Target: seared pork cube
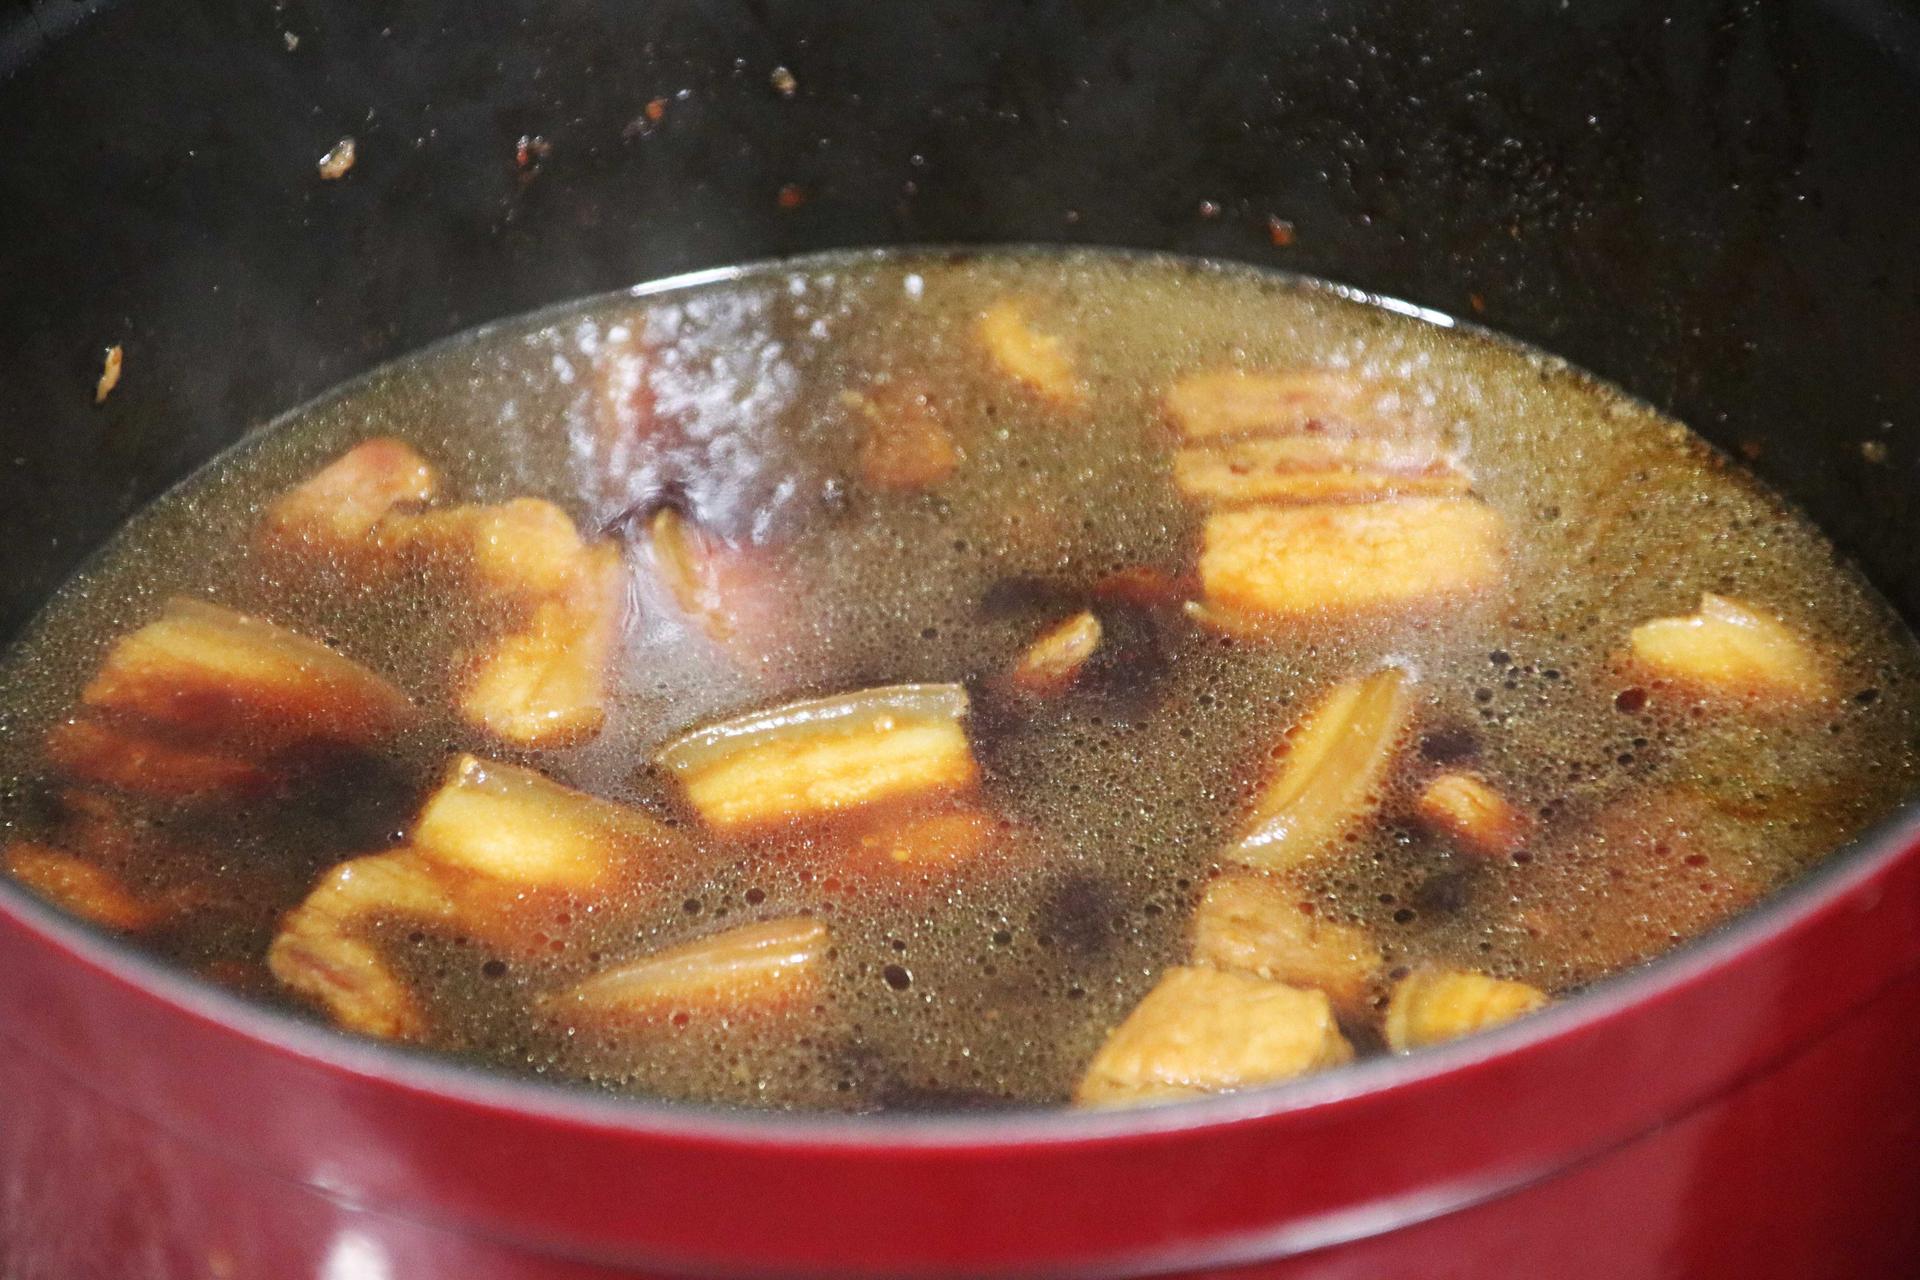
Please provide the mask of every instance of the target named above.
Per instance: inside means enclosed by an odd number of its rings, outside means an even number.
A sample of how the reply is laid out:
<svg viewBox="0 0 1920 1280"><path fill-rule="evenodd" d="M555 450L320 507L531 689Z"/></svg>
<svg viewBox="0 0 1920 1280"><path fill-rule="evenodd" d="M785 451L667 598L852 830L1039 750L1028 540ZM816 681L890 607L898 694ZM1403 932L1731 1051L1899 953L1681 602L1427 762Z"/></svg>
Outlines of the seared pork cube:
<svg viewBox="0 0 1920 1280"><path fill-rule="evenodd" d="M1488 591L1500 580L1505 558L1506 524L1490 506L1470 498L1440 497L1357 504L1326 504L1219 511L1207 517L1199 569L1209 619L1226 628L1250 630L1305 621L1340 620L1384 611L1457 602Z"/></svg>
<svg viewBox="0 0 1920 1280"><path fill-rule="evenodd" d="M1550 998L1534 986L1461 969L1421 966L1397 983L1390 998L1384 1026L1387 1043L1397 1053L1461 1037L1515 1019L1545 1006Z"/></svg>
<svg viewBox="0 0 1920 1280"><path fill-rule="evenodd" d="M1722 697L1791 704L1815 702L1833 696L1833 681L1820 654L1796 631L1771 614L1737 600L1705 592L1696 614L1650 621L1633 629L1630 640L1634 659L1653 674L1687 690Z"/></svg>
<svg viewBox="0 0 1920 1280"><path fill-rule="evenodd" d="M1092 611L1083 611L1050 628L1034 641L1024 653L1010 676L1011 684L1022 692L1037 696L1047 696L1063 692L1072 685L1098 648L1102 638L1102 624Z"/></svg>
<svg viewBox="0 0 1920 1280"><path fill-rule="evenodd" d="M672 829L642 811L563 786L534 771L466 755L455 759L441 787L432 794L414 824L409 840L422 856L472 874L520 887L541 887L588 893L624 877L648 880L684 843Z"/></svg>
<svg viewBox="0 0 1920 1280"><path fill-rule="evenodd" d="M1192 963L1323 991L1341 1014L1354 1019L1364 1015L1373 984L1384 963L1379 949L1365 930L1326 919L1303 906L1299 895L1265 876L1230 875L1210 884L1192 921Z"/></svg>
<svg viewBox="0 0 1920 1280"><path fill-rule="evenodd" d="M90 717L77 717L61 722L48 735L45 746L48 761L61 773L82 782L161 799L182 800L211 796L256 796L272 791L280 780L279 770L236 754L185 747L119 725L103 723Z"/></svg>
<svg viewBox="0 0 1920 1280"><path fill-rule="evenodd" d="M461 681L456 703L463 718L495 739L525 748L553 748L577 744L596 735L604 724L610 674L627 610L627 581L620 549L609 543L582 550L571 585L534 606L524 621L492 640Z"/></svg>
<svg viewBox="0 0 1920 1280"><path fill-rule="evenodd" d="M863 392L842 392L842 402L858 416L863 432L858 461L861 478L872 489L915 492L938 485L956 470L963 456L923 389L913 385L893 384Z"/></svg>
<svg viewBox="0 0 1920 1280"><path fill-rule="evenodd" d="M411 447L399 441L382 438L361 443L267 506L255 534L255 547L269 555L325 561L344 568L368 568L381 549L372 534L389 514L428 504L437 494L438 478L432 466Z"/></svg>
<svg viewBox="0 0 1920 1280"><path fill-rule="evenodd" d="M1389 666L1369 676L1349 680L1333 688L1293 732L1286 751L1256 797L1253 808L1225 856L1244 864L1274 872L1294 867L1336 846L1348 828L1371 810L1387 769L1404 741L1409 710L1406 672Z"/></svg>
<svg viewBox="0 0 1920 1280"><path fill-rule="evenodd" d="M1086 400L1086 391L1060 338L1035 328L1029 321L1026 305L1010 298L994 304L979 317L977 332L991 359L1000 372L1043 399L1065 407L1079 406Z"/></svg>
<svg viewBox="0 0 1920 1280"><path fill-rule="evenodd" d="M683 1014L731 1020L811 1002L819 988L831 935L826 924L806 917L751 924L656 953L603 972L540 1003L550 1015L661 1021Z"/></svg>
<svg viewBox="0 0 1920 1280"><path fill-rule="evenodd" d="M411 849L348 860L329 871L305 900L285 916L267 954L268 967L280 982L323 1007L339 1026L368 1035L411 1040L424 1038L428 1029L425 1014L409 985L391 966L372 927L387 919L438 925L457 919L456 881L451 872Z"/></svg>
<svg viewBox="0 0 1920 1280"><path fill-rule="evenodd" d="M1416 814L1430 828L1448 837L1455 845L1468 852L1484 857L1507 857L1524 847L1532 831L1528 817L1481 779L1465 773L1447 773L1433 779L1422 792L1416 805Z"/></svg>
<svg viewBox="0 0 1920 1280"><path fill-rule="evenodd" d="M84 707L107 723L139 725L191 750L227 751L257 760L305 743L320 742L361 747L375 746L413 719L414 711L406 696L370 670L319 643L258 618L199 601L179 598L169 601L159 619L118 640L81 696Z"/></svg>
<svg viewBox="0 0 1920 1280"><path fill-rule="evenodd" d="M1075 1093L1079 1104L1102 1106L1189 1097L1242 1089L1290 1078L1347 1062L1353 1049L1340 1033L1327 995L1242 974L1207 968L1177 967L1170 970L1110 1036L1089 1065Z"/></svg>
<svg viewBox="0 0 1920 1280"><path fill-rule="evenodd" d="M763 631L773 626L783 601L779 586L771 581L763 562L751 551L728 545L673 508L661 507L648 519L643 553L655 579L664 586L674 605L715 642L745 651L764 643Z"/></svg>
<svg viewBox="0 0 1920 1280"><path fill-rule="evenodd" d="M1297 435L1414 435L1424 431L1405 392L1348 370L1318 369L1260 372L1225 369L1186 375L1168 388L1163 401L1166 414L1184 439L1196 441L1260 434Z"/></svg>
<svg viewBox="0 0 1920 1280"><path fill-rule="evenodd" d="M963 726L969 698L960 685L901 685L801 701L738 717L682 736L661 749L657 761L679 779L689 801L713 829L728 833L773 828L893 800L924 799L971 790L979 774Z"/></svg>
<svg viewBox="0 0 1920 1280"><path fill-rule="evenodd" d="M1173 457L1173 479L1182 495L1211 505L1228 506L1265 502L1289 504L1364 501L1390 497L1463 495L1471 488L1471 477L1435 443L1303 435L1254 438L1180 449Z"/></svg>
<svg viewBox="0 0 1920 1280"><path fill-rule="evenodd" d="M405 558L445 568L479 592L502 599L541 600L564 594L576 584L587 549L571 518L555 504L541 499L521 498L498 504L456 506L386 519L375 531L383 543Z"/></svg>
<svg viewBox="0 0 1920 1280"><path fill-rule="evenodd" d="M144 900L107 869L61 850L33 842L18 842L7 848L4 861L7 874L41 898L74 915L98 925L120 931L141 931L162 923L171 913L166 903Z"/></svg>

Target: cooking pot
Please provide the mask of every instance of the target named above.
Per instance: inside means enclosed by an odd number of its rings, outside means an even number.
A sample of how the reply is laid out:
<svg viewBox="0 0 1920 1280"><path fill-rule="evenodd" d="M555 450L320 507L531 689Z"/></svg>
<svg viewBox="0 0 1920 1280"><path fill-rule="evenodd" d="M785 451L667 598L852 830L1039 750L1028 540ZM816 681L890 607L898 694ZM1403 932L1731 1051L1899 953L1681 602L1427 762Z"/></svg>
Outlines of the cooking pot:
<svg viewBox="0 0 1920 1280"><path fill-rule="evenodd" d="M1081 242L1175 250L1330 277L1553 349L1691 422L1805 507L1910 619L1920 618L1920 217L1920 23L1876 0L1235 3L748 2L209 0L197 5L8 0L0 30L0 624L10 635L125 515L237 436L343 378L481 320L693 268L830 247L902 243ZM854 1118L743 1114L628 1102L500 1077L288 1018L195 983L0 886L0 1270L11 1278L749 1277L1226 1275L1293 1279L1920 1275L1920 816L1907 811L1744 920L1537 1017L1470 1041L1244 1095L1129 1112ZM97 407L92 387L104 346L124 347L123 382ZM324 182L314 162L350 135L357 166Z"/></svg>

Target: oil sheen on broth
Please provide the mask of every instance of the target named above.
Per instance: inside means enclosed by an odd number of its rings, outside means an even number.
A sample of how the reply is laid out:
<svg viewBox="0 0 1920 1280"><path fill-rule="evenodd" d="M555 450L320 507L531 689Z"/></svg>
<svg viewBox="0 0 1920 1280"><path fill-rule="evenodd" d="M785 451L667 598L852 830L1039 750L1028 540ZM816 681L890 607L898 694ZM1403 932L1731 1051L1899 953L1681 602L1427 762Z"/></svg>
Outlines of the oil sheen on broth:
<svg viewBox="0 0 1920 1280"><path fill-rule="evenodd" d="M653 815L673 842L647 873L572 895L512 892L451 912L371 912L363 941L417 1001L416 1039L496 1068L647 1096L776 1108L921 1109L1066 1102L1110 1035L1171 969L1195 969L1193 1001L1250 999L1251 985L1219 989L1191 933L1201 896L1225 878L1332 935L1343 977L1325 981L1345 1045L1377 1053L1390 995L1409 973L1510 979L1557 998L1661 951L1785 882L1897 803L1914 785L1914 639L1812 527L1682 427L1544 355L1254 272L1122 255L819 258L647 294L604 298L468 334L353 383L256 434L141 515L56 598L4 664L6 819L20 877L210 980L323 1017L264 961L284 918L343 860L399 849L457 753L521 767ZM441 474L436 508L546 498L616 553L620 623L602 723L557 745L491 734L457 711L463 677L498 628L502 600L430 556L382 578L260 554L258 528L269 503L357 445L382 436L407 442ZM41 748L123 637L181 595L247 612L327 644L405 690L415 714L378 744L335 750L241 798L160 799L133 783L86 785ZM958 683L968 692L965 736L979 775L948 831L955 857L889 857L890 809L718 830L690 805L660 746L690 729L792 700L879 686ZM1402 448L1410 431L1433 445L1369 510L1417 504L1499 523L1492 580L1433 599L1353 607L1335 586L1311 617L1236 621L1195 574L1210 520L1299 508L1232 489L1261 449ZM1309 750L1306 723L1344 683L1399 671L1386 763L1314 849L1257 878L1232 851L1263 786ZM601 971L740 926L778 920L824 923L804 987L621 1017L555 998ZM1634 655L1634 628L1701 610L1703 593L1737 602L1798 641L1817 690L1703 689ZM1383 427L1367 404L1329 432L1314 405L1278 434L1236 419L1253 452L1182 437L1170 395L1185 377L1229 372L1334 371L1308 398L1388 387ZM1176 1095L1305 1069L1159 1061L1146 1024L1127 1080L1086 1100ZM71 870L19 861L22 848L68 853L113 877L105 909ZM1100 635L1061 634L1057 667L1013 675L1038 637L1087 612ZM1215 499L1182 494L1173 467L1219 462ZM1421 1017L1500 1005L1502 989L1445 993ZM718 576L675 591L674 536ZM684 608L704 592L722 603L722 626ZM1428 794L1451 774L1468 794ZM1215 381L1226 400L1257 386Z"/></svg>

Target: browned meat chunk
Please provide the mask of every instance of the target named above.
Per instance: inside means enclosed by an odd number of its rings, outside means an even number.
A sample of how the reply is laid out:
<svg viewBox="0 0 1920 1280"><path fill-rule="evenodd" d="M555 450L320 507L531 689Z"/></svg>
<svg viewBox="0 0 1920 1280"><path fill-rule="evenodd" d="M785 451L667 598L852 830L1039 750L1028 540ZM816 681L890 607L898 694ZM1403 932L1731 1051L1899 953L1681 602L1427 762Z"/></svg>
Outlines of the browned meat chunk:
<svg viewBox="0 0 1920 1280"><path fill-rule="evenodd" d="M914 491L933 487L953 474L963 456L923 389L895 384L865 393L843 392L843 402L859 416L864 430L858 459L861 477L869 487L884 490Z"/></svg>
<svg viewBox="0 0 1920 1280"><path fill-rule="evenodd" d="M1263 507L1215 512L1207 519L1199 567L1209 620L1227 629L1256 631L1277 624L1344 618L1465 599L1486 592L1498 582L1505 564L1505 523L1491 507L1469 498L1416 498L1380 503Z"/></svg>
<svg viewBox="0 0 1920 1280"><path fill-rule="evenodd" d="M1464 773L1448 773L1435 778L1426 786L1415 807L1419 816L1428 826L1450 838L1460 848L1484 857L1504 857L1524 848L1531 833L1531 821L1483 780Z"/></svg>
<svg viewBox="0 0 1920 1280"><path fill-rule="evenodd" d="M1033 327L1028 318L1026 304L1010 298L997 303L981 314L976 331L995 366L1005 375L1043 399L1065 407L1079 406L1086 400L1086 391L1060 338Z"/></svg>
<svg viewBox="0 0 1920 1280"><path fill-rule="evenodd" d="M793 703L733 719L682 736L661 750L658 761L679 779L690 802L710 826L725 833L770 828L890 801L966 792L979 775L962 723L969 701L959 685L908 685L879 688Z"/></svg>
<svg viewBox="0 0 1920 1280"><path fill-rule="evenodd" d="M1261 876L1232 875L1210 884L1193 920L1192 962L1322 991L1343 1015L1353 1019L1362 1016L1383 963L1379 949L1362 929L1327 920L1303 907L1298 894L1289 892L1282 884Z"/></svg>
<svg viewBox="0 0 1920 1280"><path fill-rule="evenodd" d="M1036 696L1045 696L1062 692L1072 685L1099 646L1102 638L1102 624L1092 611L1083 611L1047 630L1025 652L1009 677L1015 688Z"/></svg>
<svg viewBox="0 0 1920 1280"><path fill-rule="evenodd" d="M1527 984L1498 979L1470 971L1422 966L1399 982L1392 993L1385 1020L1385 1034L1390 1048L1399 1053L1456 1038L1512 1020L1547 1005L1547 994Z"/></svg>
<svg viewBox="0 0 1920 1280"><path fill-rule="evenodd" d="M1833 696L1832 678L1820 656L1802 636L1773 616L1740 601L1706 593L1696 614L1655 620L1632 629L1631 646L1634 659L1656 676L1691 691L1724 697L1792 705L1816 702Z"/></svg>
<svg viewBox="0 0 1920 1280"><path fill-rule="evenodd" d="M112 724L134 726L187 748L261 759L313 741L365 747L379 744L414 716L406 696L369 670L321 644L254 617L195 600L176 599L168 603L159 619L117 641L81 697L88 714Z"/></svg>
<svg viewBox="0 0 1920 1280"><path fill-rule="evenodd" d="M1208 968L1171 968L1099 1050L1080 1082L1075 1099L1083 1105L1110 1105L1179 1098L1247 1088L1312 1072L1349 1061L1353 1051L1338 1029L1328 998L1323 993Z"/></svg>
<svg viewBox="0 0 1920 1280"><path fill-rule="evenodd" d="M79 917L107 928L123 931L142 931L163 922L171 913L167 904L142 899L109 871L77 856L36 843L20 842L7 848L4 868L12 878L42 898Z"/></svg>

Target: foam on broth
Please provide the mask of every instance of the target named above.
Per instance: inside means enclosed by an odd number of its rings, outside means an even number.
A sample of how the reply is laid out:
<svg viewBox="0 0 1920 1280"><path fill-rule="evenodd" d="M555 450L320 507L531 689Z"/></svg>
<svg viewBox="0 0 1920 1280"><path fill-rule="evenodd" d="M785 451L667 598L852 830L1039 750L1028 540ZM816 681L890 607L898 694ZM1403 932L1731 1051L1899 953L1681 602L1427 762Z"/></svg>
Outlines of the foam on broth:
<svg viewBox="0 0 1920 1280"><path fill-rule="evenodd" d="M700 837L701 857L669 886L552 920L542 960L506 962L483 945L396 921L381 938L428 993L440 1045L499 1068L650 1096L764 1106L856 1109L1059 1103L1107 1033L1185 950L1185 924L1273 744L1329 684L1389 655L1418 674L1416 736L1374 820L1302 891L1314 910L1368 929L1394 968L1440 959L1568 993L1669 943L1640 925L1691 894L1704 924L1722 899L1784 884L1913 790L1920 697L1915 639L1811 525L1680 426L1548 356L1254 272L1114 254L826 257L643 296L603 298L465 335L345 387L256 434L139 516L58 595L0 668L5 819L10 839L41 837L61 786L38 759L41 734L68 711L109 644L180 593L213 599L322 638L416 694L430 718L382 757L323 776L283 801L215 812L144 810L138 890L193 892L196 908L141 943L210 978L289 1006L261 962L276 921L331 863L394 845L456 749L530 764L572 785L696 825L648 756L680 730L792 697L896 682L968 680L988 805L1021 832L1009 855L953 879L820 873L798 835L742 843ZM1347 367L1408 382L1471 460L1477 491L1507 518L1514 555L1493 606L1259 644L1140 616L1125 673L1092 689L1029 708L995 699L992 680L1102 576L1138 565L1187 574L1202 518L1172 490L1160 394L1174 375L1221 365ZM483 620L427 588L362 599L262 574L243 549L262 505L356 442L387 434L417 446L464 499L546 496L595 529L665 493L754 555L784 602L745 672L644 609L630 622L613 716L588 746L519 756L485 744L447 713L446 653ZM830 921L836 937L820 1001L768 1017L612 1032L531 1017L529 1000L611 964L736 923L799 913ZM1634 623L1693 610L1703 590L1760 602L1803 626L1837 665L1843 696L1809 720L1702 715L1676 700L1637 700L1614 660ZM878 493L857 479L858 423L840 394L913 377L934 387L965 460L931 492ZM1537 818L1537 835L1514 860L1466 859L1407 818L1413 782L1463 759ZM1094 412L1068 419L988 368L973 336L980 310L1015 293L1072 345ZM1728 857L1649 872L1626 855L1652 807L1684 787L1690 830ZM632 407L608 354L637 336L653 347L652 412L675 429L651 440L609 432Z"/></svg>

